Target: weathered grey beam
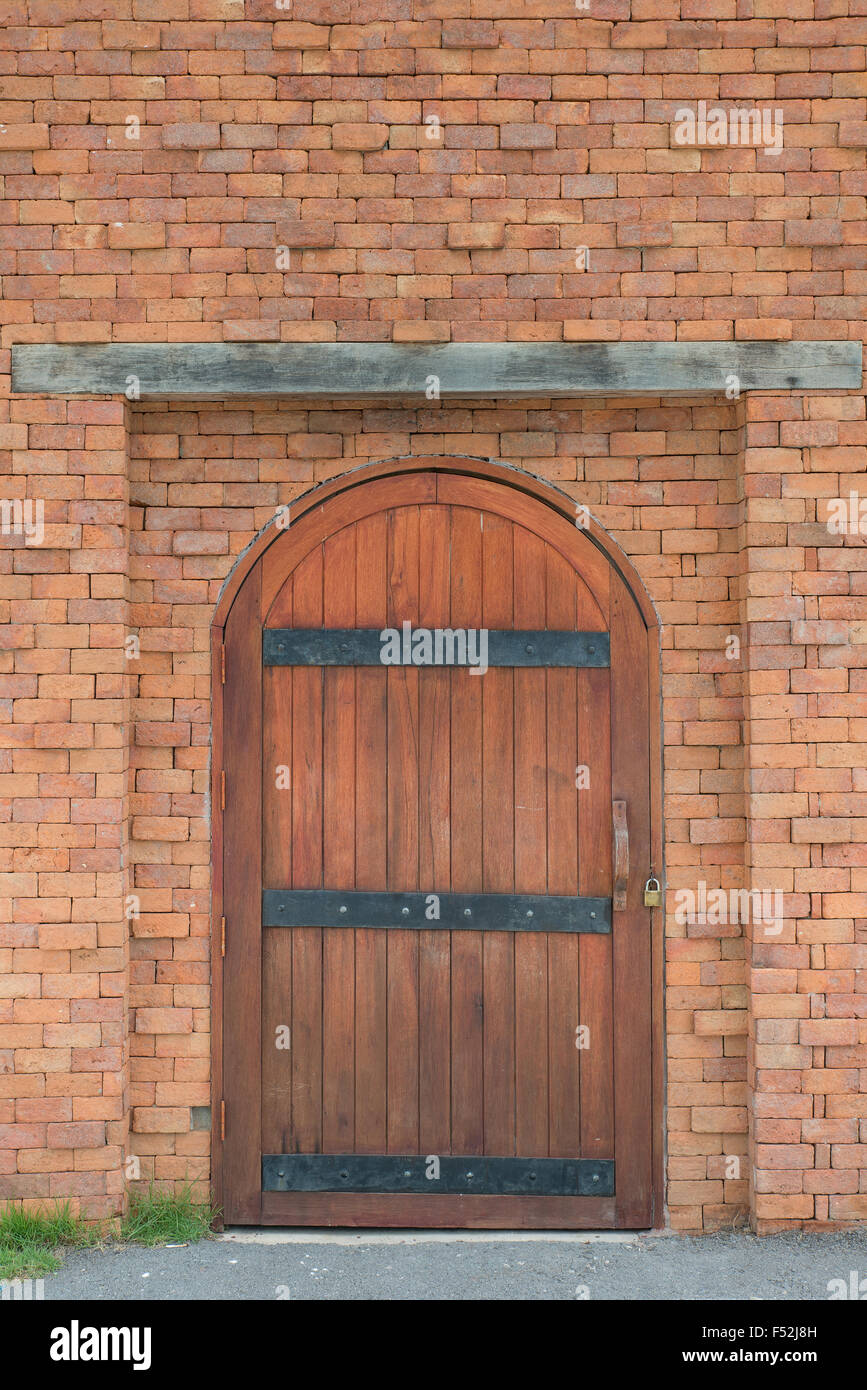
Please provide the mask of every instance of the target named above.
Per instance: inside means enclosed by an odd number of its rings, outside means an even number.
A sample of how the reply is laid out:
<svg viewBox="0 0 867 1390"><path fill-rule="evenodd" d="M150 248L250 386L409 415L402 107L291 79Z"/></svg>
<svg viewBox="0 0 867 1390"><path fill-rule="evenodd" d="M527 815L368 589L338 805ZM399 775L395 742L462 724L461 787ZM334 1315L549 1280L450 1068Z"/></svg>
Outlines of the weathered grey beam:
<svg viewBox="0 0 867 1390"><path fill-rule="evenodd" d="M329 344L199 344L18 345L12 348L12 390L26 393L124 395L130 399L173 398L420 396L464 397L517 396L567 397L588 394L723 394L736 383L740 392L758 389L860 389L862 343L853 341L771 342L481 344L409 345L353 343Z"/></svg>

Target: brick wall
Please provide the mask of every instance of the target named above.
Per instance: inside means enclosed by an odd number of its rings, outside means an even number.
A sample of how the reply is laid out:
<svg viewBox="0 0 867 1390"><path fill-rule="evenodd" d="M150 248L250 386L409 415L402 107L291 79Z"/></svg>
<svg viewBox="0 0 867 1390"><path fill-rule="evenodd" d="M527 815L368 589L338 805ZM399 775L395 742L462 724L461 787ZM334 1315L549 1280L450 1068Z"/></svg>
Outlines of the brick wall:
<svg viewBox="0 0 867 1390"><path fill-rule="evenodd" d="M14 341L193 340L500 340L851 337L865 317L865 170L867 18L853 0L589 0L588 13L576 17L574 0L290 0L292 17L267 0L10 0L8 27L0 35L0 133L6 201L0 236L5 322ZM676 112L701 101L780 111L786 139L779 155L750 147L696 148L676 143ZM588 247L589 270L575 269L579 246Z"/></svg>
<svg viewBox="0 0 867 1390"><path fill-rule="evenodd" d="M752 1217L757 1227L867 1219L867 852L864 847L867 620L864 537L829 532L828 504L865 487L867 428L862 394L751 394L732 401L626 400L140 406L115 400L10 396L9 346L40 341L429 341L861 338L865 316L867 19L845 0L596 0L578 17L572 0L294 0L290 15L265 0L13 0L0 39L0 463L3 498L44 502L44 543L0 535L0 1199L69 1198L92 1216L118 1211L130 1180L206 1178L208 1134L190 1126L209 1096L209 624L221 583L249 539L300 491L359 462L416 453L491 456L552 479L591 509L633 560L662 617L665 738L667 1157L669 1221L682 1230ZM680 147L675 112L701 102L779 109L783 150ZM782 890L783 930L677 921L671 899L696 885Z"/></svg>
<svg viewBox="0 0 867 1390"><path fill-rule="evenodd" d="M865 738L867 644L867 559L863 536L828 535L829 500L863 488L867 435L863 397L822 395L804 399L783 396L747 398L743 412L740 618L746 639L743 732L748 772L745 780L746 858L752 883L779 886L785 892L786 928L778 938L746 928L750 1033L748 1053L751 1114L750 1156L754 1179L753 1213L759 1231L786 1221L843 1221L867 1218L867 882Z"/></svg>

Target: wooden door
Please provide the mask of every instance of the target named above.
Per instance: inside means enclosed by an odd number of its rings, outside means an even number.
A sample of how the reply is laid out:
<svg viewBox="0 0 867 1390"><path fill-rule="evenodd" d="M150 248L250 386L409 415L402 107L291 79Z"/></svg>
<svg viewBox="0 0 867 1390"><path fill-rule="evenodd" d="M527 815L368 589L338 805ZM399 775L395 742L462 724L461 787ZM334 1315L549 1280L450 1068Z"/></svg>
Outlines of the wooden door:
<svg viewBox="0 0 867 1390"><path fill-rule="evenodd" d="M650 866L650 779L647 632L623 578L584 532L538 500L492 479L422 471L363 483L306 512L270 545L240 588L226 623L222 734L224 972L222 1062L225 1121L223 1199L227 1221L277 1224L524 1227L648 1226L651 1218L651 922L641 894ZM615 886L615 839L622 859L627 835L631 873ZM619 804L624 829L615 837L613 808Z"/></svg>

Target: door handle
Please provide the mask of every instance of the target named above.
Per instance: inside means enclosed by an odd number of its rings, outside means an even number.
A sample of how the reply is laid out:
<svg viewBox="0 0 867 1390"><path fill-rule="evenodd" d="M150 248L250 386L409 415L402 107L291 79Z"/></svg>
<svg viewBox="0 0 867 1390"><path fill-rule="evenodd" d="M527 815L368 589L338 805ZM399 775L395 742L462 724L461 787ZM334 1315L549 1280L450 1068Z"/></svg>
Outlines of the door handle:
<svg viewBox="0 0 867 1390"><path fill-rule="evenodd" d="M629 842L626 810L628 805L625 800L615 800L612 802L613 814L613 910L618 911L625 910L627 905L627 890L629 871Z"/></svg>

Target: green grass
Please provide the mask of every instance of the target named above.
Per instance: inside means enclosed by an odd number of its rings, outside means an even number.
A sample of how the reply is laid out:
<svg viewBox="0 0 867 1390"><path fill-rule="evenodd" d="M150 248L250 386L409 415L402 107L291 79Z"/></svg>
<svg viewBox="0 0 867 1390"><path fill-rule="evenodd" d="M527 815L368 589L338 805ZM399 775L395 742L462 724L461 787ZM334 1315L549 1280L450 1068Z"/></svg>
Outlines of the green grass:
<svg viewBox="0 0 867 1390"><path fill-rule="evenodd" d="M198 1241L208 1236L216 1211L213 1206L194 1197L191 1186L187 1185L180 1192L162 1191L152 1187L131 1193L129 1211L122 1222L119 1234L100 1223L86 1223L71 1212L69 1204L57 1205L55 1209L25 1210L10 1205L0 1211L0 1280L31 1278L54 1272L60 1267L64 1249L100 1246L110 1239L150 1246Z"/></svg>
<svg viewBox="0 0 867 1390"><path fill-rule="evenodd" d="M193 1194L192 1187L188 1184L178 1192L160 1190L151 1186L147 1190L131 1194L129 1212L121 1223L120 1240L151 1246L170 1243L184 1243L197 1241L208 1236L216 1211L210 1203L199 1200Z"/></svg>
<svg viewBox="0 0 867 1390"><path fill-rule="evenodd" d="M25 1278L55 1271L60 1265L59 1250L65 1247L81 1247L99 1244L103 1238L102 1227L88 1225L72 1214L68 1203L56 1207L54 1211L43 1210L35 1211L9 1206L0 1212L0 1279Z"/></svg>

